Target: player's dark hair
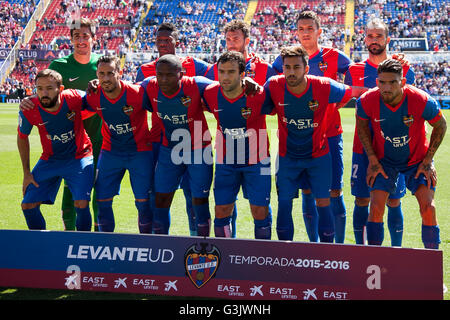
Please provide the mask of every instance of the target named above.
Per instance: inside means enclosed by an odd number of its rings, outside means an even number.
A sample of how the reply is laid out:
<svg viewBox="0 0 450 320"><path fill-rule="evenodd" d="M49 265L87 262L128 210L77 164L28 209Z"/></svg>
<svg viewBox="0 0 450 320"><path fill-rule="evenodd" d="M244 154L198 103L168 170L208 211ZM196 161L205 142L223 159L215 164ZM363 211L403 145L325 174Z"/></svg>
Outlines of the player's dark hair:
<svg viewBox="0 0 450 320"><path fill-rule="evenodd" d="M237 62L240 74L244 72L246 64L245 59L242 53L235 51L227 51L220 56L217 62L217 66L221 63L230 62L228 61L233 61Z"/></svg>
<svg viewBox="0 0 450 320"><path fill-rule="evenodd" d="M235 31L240 30L243 32L244 38L244 39L249 38L250 34L250 29L249 25L245 22L241 20L232 20L225 25L224 30L224 34L225 34L230 31Z"/></svg>
<svg viewBox="0 0 450 320"><path fill-rule="evenodd" d="M60 73L54 70L50 69L44 69L40 71L39 71L36 76L35 79L35 83L37 83L37 81L39 78L43 78L47 77L51 78L56 81L58 87L62 85L63 81L62 77Z"/></svg>
<svg viewBox="0 0 450 320"><path fill-rule="evenodd" d="M100 56L97 62L97 67L98 67L100 63L109 63L114 62L115 64L115 70L118 71L120 70L120 64L121 66L120 60L117 56L113 55L102 55L104 56Z"/></svg>
<svg viewBox="0 0 450 320"><path fill-rule="evenodd" d="M85 17L81 17L80 19L74 19L70 24L70 35L72 39L74 30L78 30L82 28L82 27L86 27L88 28L90 32L92 37L94 37L96 32L96 26L94 21L90 19Z"/></svg>
<svg viewBox="0 0 450 320"><path fill-rule="evenodd" d="M285 57L300 57L305 67L308 65L309 58L308 54L305 49L301 46L291 46L287 47L283 47L280 54L282 58L283 62L284 62Z"/></svg>
<svg viewBox="0 0 450 320"><path fill-rule="evenodd" d="M392 73L399 74L401 77L403 74L403 69L402 65L399 60L391 59L387 59L380 63L377 69L377 74L384 73Z"/></svg>
<svg viewBox="0 0 450 320"><path fill-rule="evenodd" d="M182 70L182 64L180 60L176 55L170 54L166 54L158 59L155 65L155 68L158 68L159 65L164 63L176 68L180 71Z"/></svg>
<svg viewBox="0 0 450 320"><path fill-rule="evenodd" d="M173 38L176 40L177 40L179 36L178 31L175 25L166 21L158 26L156 33L160 32L161 31L167 31L171 33Z"/></svg>
<svg viewBox="0 0 450 320"><path fill-rule="evenodd" d="M321 24L319 16L314 12L309 10L305 10L307 11L302 11L297 15L296 22L297 25L299 20L303 20L312 19L315 23L318 29L320 28Z"/></svg>

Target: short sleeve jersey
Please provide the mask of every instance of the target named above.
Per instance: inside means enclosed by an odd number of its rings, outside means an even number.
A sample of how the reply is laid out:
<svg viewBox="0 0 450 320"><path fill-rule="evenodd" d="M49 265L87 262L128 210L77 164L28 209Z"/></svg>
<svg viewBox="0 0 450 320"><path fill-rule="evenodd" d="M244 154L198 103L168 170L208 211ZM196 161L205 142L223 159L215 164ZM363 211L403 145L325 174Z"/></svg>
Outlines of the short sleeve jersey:
<svg viewBox="0 0 450 320"><path fill-rule="evenodd" d="M383 102L378 88L373 88L362 95L357 101L357 116L362 119L369 120L373 130L373 146L376 154L381 163L400 168L404 168L421 162L424 158L428 149L429 143L426 136L426 126L425 122L434 123L442 118L442 113L436 100L423 91L410 85L406 85L403 90L403 99L398 105L394 106L387 105Z"/></svg>
<svg viewBox="0 0 450 320"><path fill-rule="evenodd" d="M269 144L266 126L266 115L261 113L263 109L273 109L273 104L268 94L264 91L260 91L251 96L245 96L244 93L234 99L230 99L225 96L219 84L216 82L207 87L204 94L204 97L207 108L213 114L217 121L217 127L216 142L217 162L235 165L249 165L258 163L269 156Z"/></svg>
<svg viewBox="0 0 450 320"><path fill-rule="evenodd" d="M184 129L184 133L191 139L191 148L196 149L203 148L211 144L211 138L206 120L203 111L202 98L204 90L212 81L204 77L182 77L180 87L177 92L170 96L165 95L159 88L156 78L146 78L141 84L144 88L149 101L148 108L155 116L151 119L154 120L156 125L160 127L162 131L162 145L171 148L181 142L180 139L187 138L178 135L182 130L176 132L177 136L174 136L174 131L178 129Z"/></svg>
<svg viewBox="0 0 450 320"><path fill-rule="evenodd" d="M115 99L108 98L101 87L98 89L96 94L87 95L84 99L86 108L97 113L103 120L102 125L102 129L103 140L102 149L107 151L126 152L148 151L152 150L147 118L147 111L143 104L147 102L144 98L144 90L141 86L131 84L121 81L122 90L119 96Z"/></svg>
<svg viewBox="0 0 450 320"><path fill-rule="evenodd" d="M81 113L83 92L71 89L67 89L60 92L61 103L57 111L51 112L42 107L37 97L30 100L36 105L33 109L19 112L19 120L18 131L19 137L24 138L30 134L33 126L38 128L43 151L41 155L40 159L44 160L63 159L80 159L87 156L92 155L92 146L89 138L84 130Z"/></svg>
<svg viewBox="0 0 450 320"><path fill-rule="evenodd" d="M287 85L284 75L280 75L271 78L264 87L270 95L273 101L274 106L273 110L268 109L263 112L268 113L277 114L278 118L279 138L279 154L282 156L289 155L290 157L303 159L312 158L316 158L324 155L329 152L327 137L326 133L329 119L328 114L335 111L336 103L348 100L351 94L351 88L328 78L306 75L307 83L306 89L300 94L291 93Z"/></svg>

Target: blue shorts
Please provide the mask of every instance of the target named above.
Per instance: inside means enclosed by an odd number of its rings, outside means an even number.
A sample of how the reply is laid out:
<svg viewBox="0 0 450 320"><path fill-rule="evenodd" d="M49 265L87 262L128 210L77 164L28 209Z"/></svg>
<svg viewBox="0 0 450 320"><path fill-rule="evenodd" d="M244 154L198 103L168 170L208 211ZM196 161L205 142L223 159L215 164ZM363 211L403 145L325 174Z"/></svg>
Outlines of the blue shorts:
<svg viewBox="0 0 450 320"><path fill-rule="evenodd" d="M422 184L427 186L427 181L424 175L420 174L418 178L416 179L414 178L420 163L407 167L406 169L402 169L396 168L383 164L382 165L385 172L388 176L388 179L385 179L382 175L378 175L375 180L374 184L370 191L375 190L382 190L391 193L395 191L397 186L397 180L400 173L404 174L406 188L414 195L418 188ZM431 186L431 190L435 190L435 187Z"/></svg>
<svg viewBox="0 0 450 320"><path fill-rule="evenodd" d="M238 165L220 164L216 163L215 171L214 192L215 201L216 205L225 205L235 203L241 185L244 198L248 199L250 204L258 206L268 206L270 202L271 186L270 159L267 159L262 162L251 165Z"/></svg>
<svg viewBox="0 0 450 320"><path fill-rule="evenodd" d="M64 179L72 194L74 200L85 200L90 201L90 196L94 181L94 170L93 157L89 156L81 159L59 160L44 160L40 159L36 164L32 171L33 177L40 187L35 187L32 183L27 188L22 203L34 203L41 202L45 204L53 204L56 198L62 179Z"/></svg>
<svg viewBox="0 0 450 320"><path fill-rule="evenodd" d="M279 199L289 200L298 197L298 189L300 189L302 179L307 179L315 198L330 198L331 176L331 157L330 153L318 158L300 159L296 159L289 156L279 156L277 160L277 165L276 184Z"/></svg>
<svg viewBox="0 0 450 320"><path fill-rule="evenodd" d="M368 164L368 159L366 153L360 154L353 152L352 159L351 182L351 194L356 197L363 198L370 198L370 191L366 181ZM406 193L405 178L401 172L398 176L398 178L395 191L389 195L389 199L399 199L403 197Z"/></svg>
<svg viewBox="0 0 450 320"><path fill-rule="evenodd" d="M210 146L190 152L185 152L181 155L177 154L173 154L172 149L161 145L160 147L158 160L155 173L155 191L159 193L171 193L178 189L182 179L186 182L188 181L192 194L193 198L202 198L209 197L213 174L212 147Z"/></svg>
<svg viewBox="0 0 450 320"><path fill-rule="evenodd" d="M153 177L153 170L151 165L153 162L153 151L146 151L126 153L121 153L101 150L97 167L97 175L95 183L97 199L109 199L119 194L121 182L126 171L129 171L130 180L135 199L148 199L152 185Z"/></svg>
<svg viewBox="0 0 450 320"><path fill-rule="evenodd" d="M328 137L329 150L331 158L331 190L338 190L342 189L344 185L343 178L344 169L343 156L343 140L342 133L338 135L333 137ZM309 182L308 175L305 173L300 177L299 186L300 189L311 189L311 186Z"/></svg>

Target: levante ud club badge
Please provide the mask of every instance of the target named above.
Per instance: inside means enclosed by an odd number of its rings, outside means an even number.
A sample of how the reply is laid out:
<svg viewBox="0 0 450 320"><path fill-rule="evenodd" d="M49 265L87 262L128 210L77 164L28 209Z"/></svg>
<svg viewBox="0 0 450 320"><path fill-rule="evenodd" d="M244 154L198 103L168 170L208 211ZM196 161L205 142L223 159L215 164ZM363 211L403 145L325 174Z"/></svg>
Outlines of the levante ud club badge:
<svg viewBox="0 0 450 320"><path fill-rule="evenodd" d="M134 109L132 106L126 105L122 108L124 113L128 116L130 116Z"/></svg>
<svg viewBox="0 0 450 320"><path fill-rule="evenodd" d="M189 105L191 102L191 97L187 96L183 96L185 97L181 97L181 101L182 103L185 107L189 107Z"/></svg>
<svg viewBox="0 0 450 320"><path fill-rule="evenodd" d="M311 111L315 112L318 108L319 104L318 101L314 100L312 100L308 102L308 105Z"/></svg>
<svg viewBox="0 0 450 320"><path fill-rule="evenodd" d="M414 120L412 115L405 115L407 116L403 116L403 123L408 127L409 127L413 124Z"/></svg>
<svg viewBox="0 0 450 320"><path fill-rule="evenodd" d="M188 248L185 254L185 270L187 275L193 284L198 288L203 287L209 280L213 278L217 271L220 264L220 252L217 247L211 244L205 243L201 243L199 244L195 244Z"/></svg>
<svg viewBox="0 0 450 320"><path fill-rule="evenodd" d="M75 115L76 115L74 111L70 110L72 111L69 111L66 115L67 119L71 121L75 121Z"/></svg>
<svg viewBox="0 0 450 320"><path fill-rule="evenodd" d="M242 107L241 110L241 114L243 118L247 120L251 115L252 111L251 108L247 107Z"/></svg>

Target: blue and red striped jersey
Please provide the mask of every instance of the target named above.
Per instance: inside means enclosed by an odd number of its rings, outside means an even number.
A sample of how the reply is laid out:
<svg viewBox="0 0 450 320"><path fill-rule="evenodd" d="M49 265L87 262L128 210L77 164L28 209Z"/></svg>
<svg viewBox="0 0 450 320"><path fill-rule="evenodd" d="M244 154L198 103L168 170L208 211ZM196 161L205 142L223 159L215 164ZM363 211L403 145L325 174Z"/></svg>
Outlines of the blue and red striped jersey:
<svg viewBox="0 0 450 320"><path fill-rule="evenodd" d="M192 77L197 76L204 76L211 65L199 59L187 56L189 57L180 57L184 74L184 76ZM138 70L136 78L136 82L140 82L149 77L156 76L156 63L158 59L155 60L141 66ZM158 118L156 113L152 113L151 118L152 123L150 133L152 143L153 142L160 142L162 137L162 129L159 125L159 121L156 119Z"/></svg>
<svg viewBox="0 0 450 320"><path fill-rule="evenodd" d="M51 112L42 107L37 97L30 100L35 104L35 109L19 111L19 120L18 131L19 137L24 138L30 134L33 126L39 127L38 128L43 151L41 155L40 159L44 160L57 159L80 159L87 156L92 155L92 147L91 142L85 131L83 125L81 112L82 108L82 96L84 92L72 89L62 90L60 94L61 103L57 111Z"/></svg>
<svg viewBox="0 0 450 320"><path fill-rule="evenodd" d="M270 79L264 87L270 95L274 104L274 110L264 110L265 113L277 114L278 118L279 138L279 154L282 156L288 155L294 158L316 158L324 155L329 151L326 130L327 132L329 118L328 114L335 111L336 107L336 103L348 101L351 97L351 88L345 85L328 78L306 75L307 85L306 89L299 95L292 93L287 86L284 75L279 75Z"/></svg>
<svg viewBox="0 0 450 320"><path fill-rule="evenodd" d="M212 81L204 77L182 77L181 81L181 85L177 92L170 96L165 95L159 88L156 78L146 78L141 84L145 89L146 94L149 100L148 109L156 116L151 119L162 131L162 145L172 148L185 137L178 136L182 131L177 131L175 136L174 131L178 129L184 129L184 133L191 139L191 148L196 149L203 148L211 144L211 138L205 116L203 112L202 97L205 89Z"/></svg>
<svg viewBox="0 0 450 320"><path fill-rule="evenodd" d="M316 52L309 56L309 75L321 76L329 78L334 80L338 80L338 74L344 75L347 71L349 66L352 62L350 58L343 52L337 49L326 47L322 47ZM342 133L343 131L339 112L335 108L335 111L329 113L330 121L329 120L330 126L327 131L327 136L332 137ZM282 73L282 59L280 55L273 63L273 67L280 73Z"/></svg>
<svg viewBox="0 0 450 320"><path fill-rule="evenodd" d="M267 108L272 109L273 107L272 101L263 89L251 96L247 96L243 93L234 99L227 98L224 94L219 83L215 82L205 89L204 98L207 108L215 117L217 121L217 129L215 145L217 156L217 162L238 166L255 164L269 156L269 142L266 127L265 114L262 114L262 110Z"/></svg>
<svg viewBox="0 0 450 320"><path fill-rule="evenodd" d="M406 85L403 89L403 99L398 105L394 106L387 105L383 102L378 88L371 89L362 95L357 101L357 116L362 119L369 120L373 130L373 147L378 159L382 162L395 167L404 168L421 162L424 158L428 150L429 142L426 136L426 126L425 122L434 123L442 118L442 113L436 100L423 91L410 85Z"/></svg>
<svg viewBox="0 0 450 320"><path fill-rule="evenodd" d="M84 99L86 108L99 114L102 119L102 132L103 140L102 149L109 151L125 152L148 151L152 150L146 110L143 104L147 101L144 97L144 90L141 86L131 84L121 81L122 90L119 96L113 100L107 97L100 86L96 94L87 95Z"/></svg>
<svg viewBox="0 0 450 320"><path fill-rule="evenodd" d="M253 53L249 53L247 60L246 58L245 76L252 78L255 82L262 86L270 77L278 74L276 70L269 64ZM208 70L205 76L210 79L218 81L218 66L216 62L215 64L211 65Z"/></svg>
<svg viewBox="0 0 450 320"><path fill-rule="evenodd" d="M348 85L353 86L369 88L376 88L376 80L378 76L377 71L378 66L372 63L368 59L364 61L352 64L349 68L345 75L344 83ZM407 84L414 84L415 80L415 75L412 69L407 65L403 65L403 74L407 81ZM354 138L353 143L353 152L360 154L363 154L364 150L357 133L357 129L355 128Z"/></svg>

